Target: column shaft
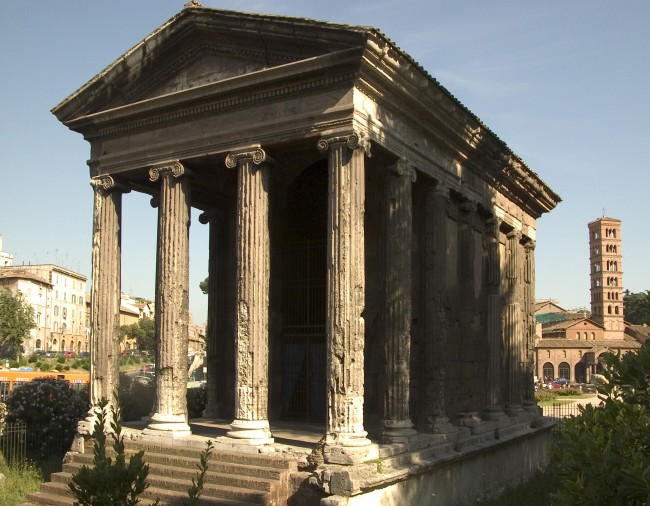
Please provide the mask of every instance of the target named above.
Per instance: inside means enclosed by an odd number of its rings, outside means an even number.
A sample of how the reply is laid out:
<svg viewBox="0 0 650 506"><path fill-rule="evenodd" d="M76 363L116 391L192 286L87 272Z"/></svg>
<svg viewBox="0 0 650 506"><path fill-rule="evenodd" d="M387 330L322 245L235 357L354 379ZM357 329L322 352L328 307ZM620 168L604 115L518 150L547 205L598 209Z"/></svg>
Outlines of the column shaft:
<svg viewBox="0 0 650 506"><path fill-rule="evenodd" d="M263 444L272 443L268 420L268 358L270 262L270 253L268 200L269 171L264 151L259 148L253 151L230 154L226 160L226 165L231 168L238 167L237 233L237 305L236 328L236 386L235 419L227 436L253 444Z"/></svg>
<svg viewBox="0 0 650 506"><path fill-rule="evenodd" d="M121 293L121 191L115 188L115 181L109 176L92 178L91 183L94 189L93 236L92 243L91 324L91 389L90 393L91 411L102 398L111 401L119 385L119 361L120 355L119 342L120 328L119 313Z"/></svg>
<svg viewBox="0 0 650 506"><path fill-rule="evenodd" d="M502 307L501 298L501 265L500 242L500 230L501 220L493 216L487 223L487 311L487 333L488 347L486 389L486 408L485 412L486 418L498 418L502 416L500 384L501 362L501 335L502 331L501 318Z"/></svg>
<svg viewBox="0 0 650 506"><path fill-rule="evenodd" d="M363 425L364 381L364 322L362 314L365 304L364 209L365 190L364 153L360 148L357 135L320 141L318 148L329 153L327 274L328 278L327 309L327 393L328 401L326 445L361 446L370 444Z"/></svg>
<svg viewBox="0 0 650 506"><path fill-rule="evenodd" d="M412 291L411 268L412 242L412 181L415 176L414 170L401 160L388 169L385 177L384 214L383 222L385 283L384 288L385 373L386 380L385 409L383 434L385 439L395 442L415 433L410 417L409 404L411 328L411 295Z"/></svg>
<svg viewBox="0 0 650 506"><path fill-rule="evenodd" d="M222 228L219 216L214 212L206 212L199 216L199 222L209 225L209 249L208 272L208 308L206 334L207 376L206 406L202 415L207 418L216 418L220 417L218 405L222 385L219 384L219 371L221 370L219 362L220 356L218 352L218 308L219 295L223 292L221 285L221 280L218 274L219 265L222 261L218 256L218 248L221 242L219 235Z"/></svg>
<svg viewBox="0 0 650 506"><path fill-rule="evenodd" d="M425 348L424 361L425 387L424 423L427 432L434 433L449 427L446 413L445 382L446 378L447 316L446 304L447 236L447 227L449 196L449 190L444 184L439 184L434 188L430 188L425 195L424 212L424 258L423 329L422 329Z"/></svg>
<svg viewBox="0 0 650 506"><path fill-rule="evenodd" d="M178 161L172 165L150 169L150 179L154 181L161 179L160 195L158 211L157 289L156 294L156 336L157 340L156 361L156 381L157 391L155 411L148 429L162 431L167 431L175 436L186 435L190 430L187 421L187 404L186 400L188 363L187 365L189 310L189 237L190 215L190 182L182 165Z"/></svg>
<svg viewBox="0 0 650 506"><path fill-rule="evenodd" d="M507 384L507 400L506 413L511 414L516 414L521 411L522 396L521 387L521 377L522 333L520 299L520 284L521 280L520 265L520 249L519 245L521 234L518 230L512 230L508 235L508 254L506 266L507 288L507 301L504 312L504 328L507 357L507 367L508 371Z"/></svg>

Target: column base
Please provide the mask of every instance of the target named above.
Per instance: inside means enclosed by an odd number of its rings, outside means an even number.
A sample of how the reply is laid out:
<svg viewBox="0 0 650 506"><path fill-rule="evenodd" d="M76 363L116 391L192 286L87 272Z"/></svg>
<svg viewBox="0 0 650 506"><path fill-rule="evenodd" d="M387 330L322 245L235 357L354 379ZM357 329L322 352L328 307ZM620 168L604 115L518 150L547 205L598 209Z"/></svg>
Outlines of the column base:
<svg viewBox="0 0 650 506"><path fill-rule="evenodd" d="M175 438L180 437L185 437L191 435L191 431L190 426L187 424L185 415L175 415L155 413L151 418L151 421L147 427L143 432L143 434L154 435L158 435Z"/></svg>
<svg viewBox="0 0 650 506"><path fill-rule="evenodd" d="M496 421L501 422L508 417L501 406L493 405L492 406L488 406L484 408L481 415L484 420Z"/></svg>
<svg viewBox="0 0 650 506"><path fill-rule="evenodd" d="M236 419L230 424L231 430L227 432L228 442L236 444L255 446L273 444L274 440L271 433L268 420L242 420Z"/></svg>
<svg viewBox="0 0 650 506"><path fill-rule="evenodd" d="M387 443L409 443L417 435L417 431L413 429L413 423L409 420L393 421L395 420L385 420L382 435L383 441Z"/></svg>
<svg viewBox="0 0 650 506"><path fill-rule="evenodd" d="M508 416L512 417L516 417L524 413L524 411L521 405L522 404L506 404L505 408L505 412Z"/></svg>
<svg viewBox="0 0 650 506"><path fill-rule="evenodd" d="M362 446L346 446L338 444L325 444L323 448L323 459L326 464L353 465L376 459L380 457L379 446L367 440L369 442Z"/></svg>

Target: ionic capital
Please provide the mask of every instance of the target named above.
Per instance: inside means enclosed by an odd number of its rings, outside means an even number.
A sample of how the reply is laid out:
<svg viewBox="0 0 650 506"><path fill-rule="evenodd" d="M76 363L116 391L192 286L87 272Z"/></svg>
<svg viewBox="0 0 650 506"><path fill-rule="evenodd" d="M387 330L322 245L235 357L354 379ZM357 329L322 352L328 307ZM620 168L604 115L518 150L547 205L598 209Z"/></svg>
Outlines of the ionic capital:
<svg viewBox="0 0 650 506"><path fill-rule="evenodd" d="M399 177L405 176L409 176L412 182L416 182L417 178L417 173L414 167L406 159L402 158L387 167L388 171Z"/></svg>
<svg viewBox="0 0 650 506"><path fill-rule="evenodd" d="M363 150L367 157L371 157L371 146L369 137L365 136L360 136L355 132L348 135L335 136L327 138L322 138L317 142L317 146L320 152L326 152L331 148L336 146L345 145L348 149L353 150L358 148Z"/></svg>
<svg viewBox="0 0 650 506"><path fill-rule="evenodd" d="M261 147L257 146L231 152L226 156L225 163L226 167L232 169L237 167L241 161L250 160L255 165L259 165L265 162L271 161L271 159Z"/></svg>
<svg viewBox="0 0 650 506"><path fill-rule="evenodd" d="M205 211L199 215L198 219L201 224L206 224L210 223L210 221L214 219L218 219L222 218L222 211L218 209L211 209Z"/></svg>
<svg viewBox="0 0 650 506"><path fill-rule="evenodd" d="M191 175L190 171L183 166L179 161L175 161L168 164L158 166L150 168L149 173L149 177L150 181L154 182L158 180L162 175L168 174L175 178L179 178L184 175Z"/></svg>
<svg viewBox="0 0 650 506"><path fill-rule="evenodd" d="M90 182L91 187L96 191L105 192L114 191L118 191L123 193L127 193L131 190L124 185L118 182L110 175L103 175L101 176L97 176L91 177Z"/></svg>
<svg viewBox="0 0 650 506"><path fill-rule="evenodd" d="M517 241L521 240L522 236L522 234L521 230L514 228L507 233L507 238L511 240L512 240L516 239Z"/></svg>
<svg viewBox="0 0 650 506"><path fill-rule="evenodd" d="M528 238L527 237L523 245L526 250L530 251L534 251L536 246L536 241L532 239Z"/></svg>

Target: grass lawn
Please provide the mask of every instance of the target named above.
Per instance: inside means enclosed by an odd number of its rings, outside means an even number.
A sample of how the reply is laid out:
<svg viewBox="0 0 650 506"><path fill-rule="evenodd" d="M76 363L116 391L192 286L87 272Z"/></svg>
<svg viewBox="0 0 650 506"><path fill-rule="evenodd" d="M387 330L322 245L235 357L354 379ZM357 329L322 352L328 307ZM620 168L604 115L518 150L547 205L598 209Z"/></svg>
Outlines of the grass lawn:
<svg viewBox="0 0 650 506"><path fill-rule="evenodd" d="M34 465L29 463L20 465L9 466L2 455L0 453L0 473L5 476L5 482L3 487L0 487L0 504L3 506L15 506L25 502L28 493L33 492L38 490L42 481L42 475L40 470Z"/></svg>

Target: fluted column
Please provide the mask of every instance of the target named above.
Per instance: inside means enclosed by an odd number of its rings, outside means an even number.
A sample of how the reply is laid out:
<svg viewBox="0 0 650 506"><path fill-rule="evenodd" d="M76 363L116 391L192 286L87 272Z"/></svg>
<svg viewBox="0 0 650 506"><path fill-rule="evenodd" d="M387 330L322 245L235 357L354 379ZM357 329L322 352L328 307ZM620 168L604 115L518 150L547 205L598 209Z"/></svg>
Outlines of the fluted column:
<svg viewBox="0 0 650 506"><path fill-rule="evenodd" d="M534 381L535 347L535 339L536 325L534 304L535 300L535 260L534 256L535 248L535 241L531 239L527 238L523 245L525 258L524 265L524 305L523 310L524 326L524 348L525 352L523 357L524 365L524 408L528 411L538 413L539 409L535 398Z"/></svg>
<svg viewBox="0 0 650 506"><path fill-rule="evenodd" d="M218 418L220 415L218 407L220 388L224 387L219 381L219 373L223 368L219 365L219 360L223 356L217 352L219 348L218 341L220 336L217 330L218 322L218 312L217 312L219 296L223 291L218 273L220 260L217 253L221 240L219 236L222 229L219 213L215 211L206 211L199 216L200 223L209 225L209 249L208 272L208 308L206 334L207 373L206 406L201 416L208 418Z"/></svg>
<svg viewBox="0 0 650 506"><path fill-rule="evenodd" d="M520 301L520 284L521 280L520 269L520 247L521 231L514 229L508 233L506 272L506 304L504 310L504 328L507 362L507 388L506 411L507 415L516 415L522 411L521 371L521 359L522 333Z"/></svg>
<svg viewBox="0 0 650 506"><path fill-rule="evenodd" d="M228 155L225 163L228 168L238 168L237 225L237 274L236 369L236 386L235 417L227 436L242 443L254 445L269 444L273 442L268 422L269 304L270 269L269 208L268 190L269 174L267 155L260 147L234 152Z"/></svg>
<svg viewBox="0 0 650 506"><path fill-rule="evenodd" d="M328 153L329 162L328 203L327 286L327 400L328 404L324 455L327 462L348 464L354 462L357 454L351 447L361 447L370 445L363 423L364 383L364 320L362 314L365 304L364 212L365 202L365 186L364 153L370 148L360 141L356 133L348 136L321 139L318 144L320 151Z"/></svg>
<svg viewBox="0 0 650 506"><path fill-rule="evenodd" d="M186 399L188 366L187 366L189 310L189 237L190 215L190 188L189 173L179 161L167 165L150 168L149 177L152 182L160 181L160 193L158 211L158 224L156 312L156 405L147 431L161 431L173 437L189 435L190 428L187 422L187 404Z"/></svg>
<svg viewBox="0 0 650 506"><path fill-rule="evenodd" d="M501 279L500 228L502 220L493 215L487 222L487 297L487 336L488 346L486 392L486 406L483 417L487 419L499 419L504 416L501 399L501 393L500 389L502 365L501 359L502 355L502 342L501 337L502 333L501 316L502 309L501 292Z"/></svg>
<svg viewBox="0 0 650 506"><path fill-rule="evenodd" d="M125 190L119 187L111 176L98 176L91 179L90 183L94 191L92 251L91 316L90 410L87 429L91 433L94 420L94 409L102 398L113 402L113 397L119 386L119 361L120 355L119 342L120 328L119 313L121 294L121 210L122 194Z"/></svg>
<svg viewBox="0 0 650 506"><path fill-rule="evenodd" d="M383 220L384 254L384 270L385 276L384 295L385 368L386 386L383 437L387 442L400 442L415 434L409 411L411 326L411 305L412 205L412 185L416 177L415 170L403 159L388 168L385 177Z"/></svg>
<svg viewBox="0 0 650 506"><path fill-rule="evenodd" d="M449 199L449 188L443 183L439 183L434 187L429 188L425 195L423 243L424 258L423 283L424 288L423 299L423 323L425 391L424 395L425 403L423 409L424 425L428 433L446 433L454 430L446 414L446 359L447 337L446 277L447 263L447 227Z"/></svg>

